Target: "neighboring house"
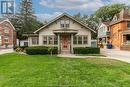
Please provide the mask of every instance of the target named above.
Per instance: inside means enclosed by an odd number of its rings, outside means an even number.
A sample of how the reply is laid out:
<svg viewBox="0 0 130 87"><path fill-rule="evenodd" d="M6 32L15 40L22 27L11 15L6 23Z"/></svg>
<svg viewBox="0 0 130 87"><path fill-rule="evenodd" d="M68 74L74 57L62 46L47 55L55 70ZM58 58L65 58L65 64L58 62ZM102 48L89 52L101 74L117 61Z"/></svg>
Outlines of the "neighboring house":
<svg viewBox="0 0 130 87"><path fill-rule="evenodd" d="M16 34L15 29L11 23L8 19L0 18L0 48L13 48L14 45L16 45Z"/></svg>
<svg viewBox="0 0 130 87"><path fill-rule="evenodd" d="M111 36L110 34L111 41L114 47L114 48L118 48L124 50L130 50L130 8L126 7L127 8L122 9L120 13L115 15L113 18L112 23L111 21L110 26Z"/></svg>
<svg viewBox="0 0 130 87"><path fill-rule="evenodd" d="M110 33L109 24L111 22L102 22L98 28L97 32L98 30L98 44L102 44L103 46L107 46L106 45L109 41L110 37Z"/></svg>
<svg viewBox="0 0 130 87"><path fill-rule="evenodd" d="M59 53L64 52L74 53L73 52L73 48L76 47L88 47L86 46L90 47L91 45L91 33L94 32L96 32L81 22L77 20L71 16L65 13L64 13L48 23L44 26L34 32L34 34L30 34L28 38L28 43L29 41L28 45L31 46L56 46L58 47L58 51Z"/></svg>
<svg viewBox="0 0 130 87"><path fill-rule="evenodd" d="M22 40L17 39L17 46L28 46L28 39Z"/></svg>

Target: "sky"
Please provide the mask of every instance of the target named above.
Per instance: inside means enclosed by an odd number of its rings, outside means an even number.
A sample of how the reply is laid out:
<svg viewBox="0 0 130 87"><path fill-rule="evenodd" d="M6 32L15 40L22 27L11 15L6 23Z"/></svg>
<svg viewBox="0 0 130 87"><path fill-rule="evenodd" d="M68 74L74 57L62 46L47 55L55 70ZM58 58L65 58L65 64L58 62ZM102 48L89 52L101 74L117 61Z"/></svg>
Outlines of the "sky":
<svg viewBox="0 0 130 87"><path fill-rule="evenodd" d="M117 3L123 3L127 5L130 5L130 0L32 0L33 2L33 7L35 14L40 21L49 20L65 12L65 13L69 13L67 14L73 15L79 12L83 15L84 14L89 15L95 12L96 10L105 5ZM20 0L15 0L15 4L16 4L15 8L16 10L19 6L19 4Z"/></svg>

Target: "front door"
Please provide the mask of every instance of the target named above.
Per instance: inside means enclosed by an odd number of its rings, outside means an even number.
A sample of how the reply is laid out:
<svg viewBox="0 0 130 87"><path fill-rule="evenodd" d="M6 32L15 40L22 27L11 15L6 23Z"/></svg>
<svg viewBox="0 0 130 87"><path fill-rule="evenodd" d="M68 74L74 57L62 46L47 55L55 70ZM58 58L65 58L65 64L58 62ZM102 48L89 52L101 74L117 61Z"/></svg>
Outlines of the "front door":
<svg viewBox="0 0 130 87"><path fill-rule="evenodd" d="M70 35L61 35L61 52L70 52Z"/></svg>

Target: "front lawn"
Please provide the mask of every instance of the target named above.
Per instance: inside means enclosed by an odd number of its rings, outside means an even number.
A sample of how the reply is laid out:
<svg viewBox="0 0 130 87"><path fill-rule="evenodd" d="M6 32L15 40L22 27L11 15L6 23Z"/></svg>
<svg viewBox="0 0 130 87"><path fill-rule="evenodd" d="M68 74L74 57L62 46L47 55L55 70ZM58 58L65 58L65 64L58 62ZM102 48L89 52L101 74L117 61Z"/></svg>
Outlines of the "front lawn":
<svg viewBox="0 0 130 87"><path fill-rule="evenodd" d="M47 86L52 87L130 87L130 64L114 60L104 59L79 59L59 58L55 56L52 57L47 55L41 56L43 55L21 55L13 53L11 54L0 55L0 87L49 87Z"/></svg>

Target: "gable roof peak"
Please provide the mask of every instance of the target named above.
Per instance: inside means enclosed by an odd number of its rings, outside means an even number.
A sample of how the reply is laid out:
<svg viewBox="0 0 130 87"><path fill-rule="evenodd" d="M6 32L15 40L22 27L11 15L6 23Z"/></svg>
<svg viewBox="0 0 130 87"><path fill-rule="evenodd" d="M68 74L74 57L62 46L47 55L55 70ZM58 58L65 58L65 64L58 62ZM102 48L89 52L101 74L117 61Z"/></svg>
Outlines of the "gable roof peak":
<svg viewBox="0 0 130 87"><path fill-rule="evenodd" d="M66 16L71 19L83 26L90 30L91 31L95 33L97 33L92 29L90 28L85 24L80 21L79 21L72 16L66 13L64 13L60 15L54 19L49 22L45 25L39 29L33 32L35 33L39 32L39 31L52 23L64 16Z"/></svg>

